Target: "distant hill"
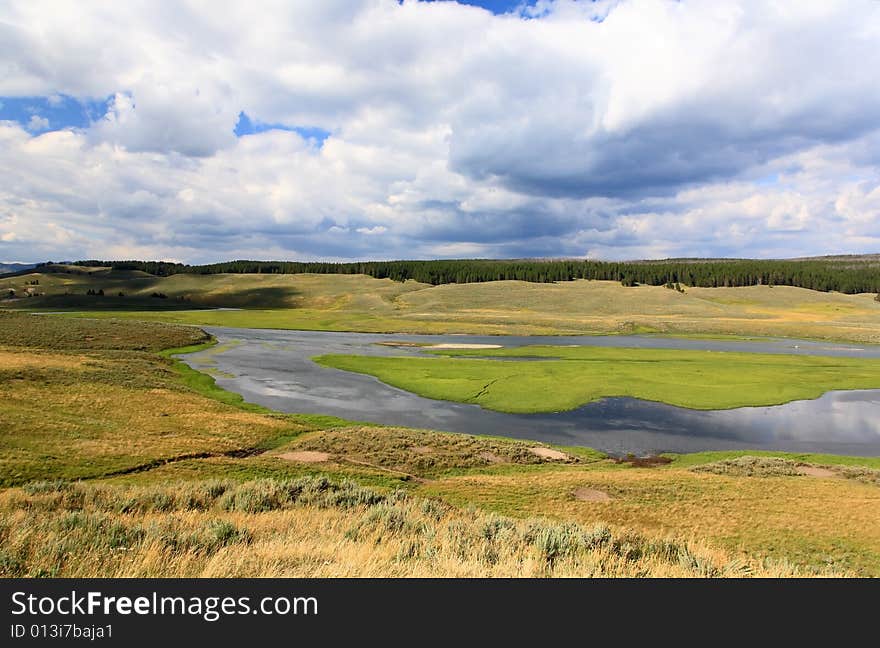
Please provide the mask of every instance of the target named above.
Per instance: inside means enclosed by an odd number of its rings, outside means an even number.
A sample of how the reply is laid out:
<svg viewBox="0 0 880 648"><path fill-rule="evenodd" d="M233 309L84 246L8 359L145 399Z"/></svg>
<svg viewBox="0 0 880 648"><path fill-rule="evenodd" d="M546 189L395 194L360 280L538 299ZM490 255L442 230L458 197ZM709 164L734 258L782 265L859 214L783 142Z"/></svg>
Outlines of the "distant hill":
<svg viewBox="0 0 880 648"><path fill-rule="evenodd" d="M639 285L661 285L678 290L680 284L693 287L735 287L769 285L784 285L822 291L835 291L845 293L880 293L880 254L863 254L790 259L717 259L683 258L634 261L602 261L587 259L483 259L372 261L344 263L240 260L204 265L192 265L160 261L117 260L113 261L88 260L69 263L41 263L31 269L8 272L1 276L9 278L35 273L85 277L98 282L140 279L149 282L164 277L210 275L272 275L293 274L364 275L401 282L411 280L431 285L473 283L507 280L547 283L580 279L617 281L628 287Z"/></svg>
<svg viewBox="0 0 880 648"><path fill-rule="evenodd" d="M90 260L55 266L45 265L39 268L40 272L89 273L111 269L118 271L137 271L158 277L181 275L242 274L363 274L379 279L388 278L397 281L413 280L432 285L513 280L542 283L580 279L620 281L625 287L639 284L664 285L673 289L678 284L701 287L737 287L759 285L784 285L822 291L836 291L846 293L880 293L880 257L876 255L840 255L797 259L664 259L637 261L603 261L587 259L544 260L532 259L469 259L370 261L344 263L240 260L204 265L194 265L157 261L108 261Z"/></svg>
<svg viewBox="0 0 880 648"><path fill-rule="evenodd" d="M38 264L6 263L0 263L0 275L5 274L19 272L29 270L35 267Z"/></svg>

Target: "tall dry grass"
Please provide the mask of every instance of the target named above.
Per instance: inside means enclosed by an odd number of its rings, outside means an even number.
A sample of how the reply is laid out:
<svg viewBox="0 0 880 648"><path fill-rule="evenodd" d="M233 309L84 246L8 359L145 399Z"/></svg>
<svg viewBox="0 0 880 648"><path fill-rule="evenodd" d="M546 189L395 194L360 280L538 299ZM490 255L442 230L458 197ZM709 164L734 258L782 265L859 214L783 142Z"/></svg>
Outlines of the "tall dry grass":
<svg viewBox="0 0 880 648"><path fill-rule="evenodd" d="M380 493L349 482L335 483L321 476L292 480L260 480L237 484L218 480L162 486L140 487L44 482L0 493L0 576L129 577L209 576L308 577L570 577L723 577L812 575L784 562L768 562L732 555L695 542L652 537L599 525L589 527L540 519L515 519L475 510L461 510L435 500L415 498L402 492Z"/></svg>

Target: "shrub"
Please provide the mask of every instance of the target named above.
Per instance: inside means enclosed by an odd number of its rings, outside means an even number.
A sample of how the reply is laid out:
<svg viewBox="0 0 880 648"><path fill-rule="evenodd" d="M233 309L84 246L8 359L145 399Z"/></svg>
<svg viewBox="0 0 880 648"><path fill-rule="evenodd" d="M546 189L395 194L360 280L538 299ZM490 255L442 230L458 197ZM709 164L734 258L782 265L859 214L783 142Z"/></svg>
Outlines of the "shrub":
<svg viewBox="0 0 880 648"><path fill-rule="evenodd" d="M769 457L741 456L737 458L719 461L707 464L695 466L691 470L698 472L706 472L721 475L758 477L779 476L795 476L801 474L799 463L788 459Z"/></svg>
<svg viewBox="0 0 880 648"><path fill-rule="evenodd" d="M407 511L397 506L385 503L371 508L366 518L366 522L371 523L375 523L383 529L392 533L398 533L403 531L408 525L408 520Z"/></svg>
<svg viewBox="0 0 880 648"><path fill-rule="evenodd" d="M210 551L214 551L231 544L240 543L249 544L252 539L250 533L245 529L240 529L233 524L226 521L217 519L209 522L206 528L206 535L207 541L204 546Z"/></svg>
<svg viewBox="0 0 880 648"><path fill-rule="evenodd" d="M514 530L515 526L512 520L495 515L490 515L481 519L478 524L478 533L484 539L491 542L508 533Z"/></svg>
<svg viewBox="0 0 880 648"><path fill-rule="evenodd" d="M150 501L151 506L153 510L164 512L174 510L175 506L175 499L173 495L163 492L157 492L152 494Z"/></svg>
<svg viewBox="0 0 880 648"><path fill-rule="evenodd" d="M421 511L425 516L438 522L448 510L448 505L446 505L440 501L432 499L427 499L422 502Z"/></svg>
<svg viewBox="0 0 880 648"><path fill-rule="evenodd" d="M190 485L182 492L178 498L181 506L188 510L206 510L212 507L217 500L232 487L232 483L224 480L210 480L194 485Z"/></svg>
<svg viewBox="0 0 880 648"><path fill-rule="evenodd" d="M8 578L21 577L25 575L26 569L26 564L15 555L0 547L0 577Z"/></svg>
<svg viewBox="0 0 880 648"><path fill-rule="evenodd" d="M219 502L222 509L229 511L240 511L248 513L256 513L279 509L288 499L288 495L282 485L272 479L264 479L255 481L244 483L225 493Z"/></svg>
<svg viewBox="0 0 880 648"><path fill-rule="evenodd" d="M59 480L43 481L37 481L26 484L22 487L25 492L30 495L64 492L70 490L71 484L63 480L57 479Z"/></svg>
<svg viewBox="0 0 880 648"><path fill-rule="evenodd" d="M550 568L560 559L574 555L585 547L585 538L577 524L568 523L560 524L546 524L538 528L533 543L539 550L543 558Z"/></svg>
<svg viewBox="0 0 880 648"><path fill-rule="evenodd" d="M855 480L870 484L880 485L880 470L865 467L851 466L835 466L834 469L840 475L846 478Z"/></svg>
<svg viewBox="0 0 880 648"><path fill-rule="evenodd" d="M145 534L144 530L138 526L130 527L118 522L112 524L107 531L106 538L108 545L111 549L128 549L141 542Z"/></svg>

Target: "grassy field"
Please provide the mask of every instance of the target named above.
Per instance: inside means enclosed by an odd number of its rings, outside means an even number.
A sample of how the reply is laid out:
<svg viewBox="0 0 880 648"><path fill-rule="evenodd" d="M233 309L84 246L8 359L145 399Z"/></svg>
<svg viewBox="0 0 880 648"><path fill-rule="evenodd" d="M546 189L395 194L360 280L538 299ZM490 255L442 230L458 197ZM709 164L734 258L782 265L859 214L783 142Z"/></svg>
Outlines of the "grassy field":
<svg viewBox="0 0 880 648"><path fill-rule="evenodd" d="M129 318L188 324L267 328L374 332L515 334L641 333L778 336L880 343L880 304L870 295L843 295L789 287L687 288L685 294L652 285L626 288L615 282L577 281L543 284L512 281L432 286L411 281L403 283L357 275L179 275L161 278L134 272L102 270L79 274L38 273L0 279L0 296L13 289L18 298L0 301L0 308L63 310L81 317ZM244 309L236 311L198 310L219 307ZM88 291L104 290L105 296L85 295ZM29 289L41 296L20 297ZM154 293L166 295L165 299L149 297Z"/></svg>
<svg viewBox="0 0 880 648"><path fill-rule="evenodd" d="M199 348L210 338L197 328L118 321L70 320L0 312L0 397L4 406L0 434L0 486L18 485L37 479L67 479L90 478L154 466L183 456L237 454L285 440L307 427L289 417L252 412L209 399L193 388L207 377L189 372L180 364L156 353L167 347ZM231 404L241 399L216 389Z"/></svg>
<svg viewBox="0 0 880 648"><path fill-rule="evenodd" d="M0 390L4 415L0 421L0 576L501 576L516 575L701 576L880 575L880 460L764 452L762 459L736 459L746 453L706 453L667 458L667 464L619 462L587 449L549 447L539 443L356 424L328 417L283 415L250 405L216 388L211 379L157 353L159 347L203 345L206 337L197 329L130 322L0 314ZM785 457L756 471L750 466L766 457Z"/></svg>
<svg viewBox="0 0 880 648"><path fill-rule="evenodd" d="M787 562L736 558L693 542L655 539L631 532L619 533L602 524L586 526L543 519L519 519L473 510L462 511L435 499L416 498L401 491L383 493L348 482L336 483L317 476L291 480L263 480L241 483L217 480L180 486L128 487L34 483L28 490L0 494L3 545L0 551L0 569L5 575L153 577L164 576L237 577L377 577L668 576L672 577L793 576L805 573Z"/></svg>
<svg viewBox="0 0 880 648"><path fill-rule="evenodd" d="M393 386L431 398L478 404L485 408L504 412L527 413L565 411L605 397L628 396L696 409L718 409L779 404L799 399L812 399L832 389L864 389L880 387L880 362L871 359L682 350L586 347L530 346L514 348L434 351L445 356L436 358L327 355L314 358L321 365L372 375ZM547 358L539 361L513 362L515 358Z"/></svg>
<svg viewBox="0 0 880 648"><path fill-rule="evenodd" d="M422 493L461 506L471 506L505 515L527 516L542 515L589 525L600 520L614 528L626 528L661 537L671 534L677 537L694 538L713 546L815 567L827 566L844 571L876 575L880 569L880 525L877 520L880 504L879 486L839 477L820 478L797 475L740 476L705 473L673 466L617 469L599 464L581 470L573 468L536 471L525 479L519 474L476 474L439 479L424 487ZM585 491L606 493L609 501L584 501L577 495Z"/></svg>

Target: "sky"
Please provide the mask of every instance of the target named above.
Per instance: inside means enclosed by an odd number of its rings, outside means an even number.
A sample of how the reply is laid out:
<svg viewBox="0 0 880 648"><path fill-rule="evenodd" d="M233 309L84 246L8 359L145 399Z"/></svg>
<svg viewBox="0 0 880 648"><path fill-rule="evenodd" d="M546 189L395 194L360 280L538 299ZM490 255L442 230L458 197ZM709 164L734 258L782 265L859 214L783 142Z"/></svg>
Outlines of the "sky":
<svg viewBox="0 0 880 648"><path fill-rule="evenodd" d="M610 259L686 257L777 257L880 252L880 3L872 0L723 0L567 0L428 2L409 0L340 0L61 2L53 0L7 0L0 4L0 261L100 259L158 259L197 263L243 258L340 261L357 259L563 257Z"/></svg>

